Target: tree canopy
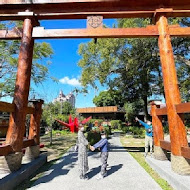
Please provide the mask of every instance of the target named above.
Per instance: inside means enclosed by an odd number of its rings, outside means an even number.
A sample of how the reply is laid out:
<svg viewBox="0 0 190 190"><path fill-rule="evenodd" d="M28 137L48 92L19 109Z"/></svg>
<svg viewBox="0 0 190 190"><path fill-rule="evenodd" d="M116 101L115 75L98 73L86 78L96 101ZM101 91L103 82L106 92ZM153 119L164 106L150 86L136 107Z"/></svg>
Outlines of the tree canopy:
<svg viewBox="0 0 190 190"><path fill-rule="evenodd" d="M0 98L2 97L9 96L13 96L14 89L16 76L18 60L18 57L20 45L20 41L13 40L11 41L7 41L1 40L0 43ZM31 78L35 85L44 82L42 81L46 80L49 75L48 68L49 63L50 65L50 61L46 61L46 63L42 63L42 59L46 60L50 59L53 52L52 48L51 48L50 44L43 42L42 43L36 42L34 46L33 60L32 69L32 76ZM3 29L11 27L14 27L21 24L19 23L11 23L8 22L4 23L0 23L0 29Z"/></svg>
<svg viewBox="0 0 190 190"><path fill-rule="evenodd" d="M49 103L44 105L43 108L42 120L49 126L51 126L55 121L55 119L59 119L65 122L68 122L68 114L75 115L75 110L69 102L65 102L61 103L59 102L55 102L57 103Z"/></svg>
<svg viewBox="0 0 190 190"><path fill-rule="evenodd" d="M103 91L99 93L99 95L94 97L93 102L96 106L100 107L107 106L118 106L123 107L124 103L122 99L121 92L114 90L109 90L107 91Z"/></svg>
<svg viewBox="0 0 190 190"><path fill-rule="evenodd" d="M147 110L147 99L152 95L164 95L162 74L159 53L157 38L143 38L137 39L133 38L129 39L116 39L98 39L96 45L93 40L87 43L80 44L78 52L82 57L78 63L78 64L82 69L81 81L82 85L86 87L88 86L97 87L97 82L100 82L100 84L108 86L112 90L119 90L123 98L127 102L131 103L140 99L142 99L144 103L144 111L146 116L148 115ZM182 96L185 100L189 100L190 96L187 92L190 84L188 78L190 74L189 60L188 58L190 39L184 38L173 38L172 42L180 86ZM144 27L151 24L151 19L119 19L115 27L121 28L132 27ZM188 19L171 19L169 23L175 24L179 22L182 25L186 25L190 23Z"/></svg>

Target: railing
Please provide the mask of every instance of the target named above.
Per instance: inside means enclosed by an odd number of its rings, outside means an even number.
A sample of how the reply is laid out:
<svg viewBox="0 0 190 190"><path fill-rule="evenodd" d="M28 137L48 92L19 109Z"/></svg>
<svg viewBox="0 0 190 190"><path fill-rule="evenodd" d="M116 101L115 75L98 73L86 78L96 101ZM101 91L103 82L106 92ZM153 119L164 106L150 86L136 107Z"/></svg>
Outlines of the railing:
<svg viewBox="0 0 190 190"><path fill-rule="evenodd" d="M37 103L38 104L34 104L33 103L34 107L27 107L27 111L26 112L27 114L31 114L31 120L33 121L30 121L29 137L28 138L30 139L23 139L23 144L22 148L24 149L24 148L32 146L37 145L39 144L40 130L40 119L42 111L41 113L41 107L43 103L43 102L41 99L40 101L36 101ZM10 112L10 113L15 111L15 107L14 104L4 102L0 102L0 111L3 112ZM0 145L0 156L5 156L9 154L14 152L11 146L12 145L6 144L4 145ZM36 105L38 106L35 106ZM31 126L32 125L34 126Z"/></svg>
<svg viewBox="0 0 190 190"><path fill-rule="evenodd" d="M171 151L171 142L163 140L163 136L160 136L160 133L163 133L162 128L162 115L167 115L167 108L165 107L161 108L155 107L153 108L152 106L151 110L152 116L152 120L156 121L157 127L159 127L158 131L156 128L157 135L156 133L156 143L159 144L160 147L165 150ZM176 111L179 114L186 113L190 113L190 102L186 103L182 103L175 105ZM185 158L190 159L190 147L188 146L186 147L181 147L181 155ZM152 105L154 105L153 103Z"/></svg>

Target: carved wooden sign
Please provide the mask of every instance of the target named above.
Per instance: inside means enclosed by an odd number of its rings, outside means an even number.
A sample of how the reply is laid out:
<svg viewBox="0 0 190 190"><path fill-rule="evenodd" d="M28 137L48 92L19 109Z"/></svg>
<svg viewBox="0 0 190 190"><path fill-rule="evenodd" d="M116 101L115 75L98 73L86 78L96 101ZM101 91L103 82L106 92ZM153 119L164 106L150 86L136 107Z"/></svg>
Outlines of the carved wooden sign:
<svg viewBox="0 0 190 190"><path fill-rule="evenodd" d="M87 28L97 28L101 27L102 29L103 23L103 16L88 16L87 19Z"/></svg>

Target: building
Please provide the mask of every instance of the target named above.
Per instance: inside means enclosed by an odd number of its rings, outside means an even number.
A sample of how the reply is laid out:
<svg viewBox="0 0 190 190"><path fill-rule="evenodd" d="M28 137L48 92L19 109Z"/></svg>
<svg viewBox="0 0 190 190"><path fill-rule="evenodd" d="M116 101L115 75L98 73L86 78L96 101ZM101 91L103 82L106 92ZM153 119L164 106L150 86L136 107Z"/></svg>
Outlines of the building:
<svg viewBox="0 0 190 190"><path fill-rule="evenodd" d="M93 107L81 108L77 108L76 111L78 114L86 118L90 116L92 116L92 119L100 119L109 120L107 121L112 120L120 120L125 121L125 116L124 118L125 113L126 112L121 109L120 109L116 106L109 106L105 107Z"/></svg>
<svg viewBox="0 0 190 190"><path fill-rule="evenodd" d="M75 97L71 91L68 95L64 95L62 90L60 90L59 96L53 100L53 103L58 102L69 102L73 107L74 109L75 107Z"/></svg>

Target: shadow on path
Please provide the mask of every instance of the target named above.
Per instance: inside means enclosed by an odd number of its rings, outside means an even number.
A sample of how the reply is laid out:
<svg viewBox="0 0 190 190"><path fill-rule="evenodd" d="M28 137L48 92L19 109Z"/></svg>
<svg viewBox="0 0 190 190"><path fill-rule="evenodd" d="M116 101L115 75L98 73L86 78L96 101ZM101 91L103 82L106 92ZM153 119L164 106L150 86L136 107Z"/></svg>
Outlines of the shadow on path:
<svg viewBox="0 0 190 190"><path fill-rule="evenodd" d="M145 152L145 148L143 147L125 147L128 152Z"/></svg>
<svg viewBox="0 0 190 190"><path fill-rule="evenodd" d="M112 168L108 170L107 173L108 176L116 172L120 169L122 168L123 164L120 164L116 165L110 167Z"/></svg>
<svg viewBox="0 0 190 190"><path fill-rule="evenodd" d="M75 163L77 160L77 153L69 153L69 154L65 156L61 159L59 160L53 165L45 171L44 175L35 182L34 183L32 186L36 186L42 183L46 183L54 179L55 177L63 175L66 175L69 171L71 169L74 167ZM66 169L62 168L66 166Z"/></svg>
<svg viewBox="0 0 190 190"><path fill-rule="evenodd" d="M100 172L101 166L97 166L99 167L92 168L89 173L87 173L89 179L91 179L92 178Z"/></svg>
<svg viewBox="0 0 190 190"><path fill-rule="evenodd" d="M99 167L92 168L90 172L87 174L89 179L93 178L93 177L99 173L100 173L101 167L102 166L97 166ZM107 171L107 175L110 175L116 172L120 169L122 168L123 164L118 164L120 165L115 165L110 167L112 168Z"/></svg>

